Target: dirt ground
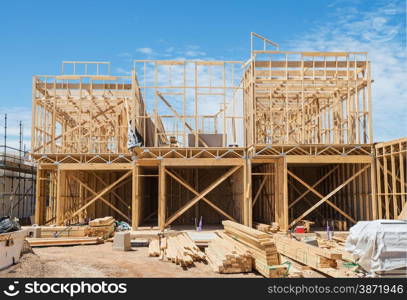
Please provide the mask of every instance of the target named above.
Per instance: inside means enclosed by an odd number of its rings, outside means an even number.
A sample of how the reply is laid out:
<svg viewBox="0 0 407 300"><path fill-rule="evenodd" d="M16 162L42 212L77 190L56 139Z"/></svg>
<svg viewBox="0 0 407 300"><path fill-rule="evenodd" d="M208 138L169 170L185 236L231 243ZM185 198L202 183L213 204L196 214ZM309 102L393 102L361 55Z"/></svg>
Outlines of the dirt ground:
<svg viewBox="0 0 407 300"><path fill-rule="evenodd" d="M65 247L53 247L33 248L33 253L28 253L24 254L19 263L5 270L0 272L0 277L6 277L10 278L19 277L36 277L38 278L49 277L145 277L149 278L156 277L223 277L234 278L232 277L246 278L261 277L261 275L253 273L239 274L220 274L213 272L209 265L202 263L197 263L192 267L185 270L179 266L173 263L160 261L157 257L148 257L148 247L137 247L128 252L112 250L112 243L108 242L103 244Z"/></svg>

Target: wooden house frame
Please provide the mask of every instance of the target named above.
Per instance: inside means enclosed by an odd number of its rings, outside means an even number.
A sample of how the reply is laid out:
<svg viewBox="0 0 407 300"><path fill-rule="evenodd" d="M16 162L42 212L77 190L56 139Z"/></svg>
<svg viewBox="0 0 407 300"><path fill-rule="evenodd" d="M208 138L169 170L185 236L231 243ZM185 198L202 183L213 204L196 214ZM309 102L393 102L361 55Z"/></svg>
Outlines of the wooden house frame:
<svg viewBox="0 0 407 300"><path fill-rule="evenodd" d="M33 80L33 110L32 155L37 163L37 187L36 224L70 224L108 215L130 223L134 230L143 224L158 225L161 229L173 225L194 225L203 219L204 224L219 224L225 218L251 226L255 222L268 223L277 222L283 230L288 230L303 220L312 220L322 226L328 223L344 230L357 221L402 215L405 210L405 170L401 166L405 157L405 141L374 146L372 132L370 63L365 52L285 52L267 49L266 45L279 46L258 35L252 35L252 56L246 63L233 61L180 61L136 60L130 76L111 76L109 63L67 62L61 75L51 76L35 76ZM384 186L379 180L382 170L390 172L392 177ZM264 42L263 50L255 50L253 43L255 37ZM128 138L132 133L139 144L130 145ZM390 157L391 168L386 170L384 157ZM391 190L392 200L386 187L395 183ZM67 75L68 67L74 70Z"/></svg>

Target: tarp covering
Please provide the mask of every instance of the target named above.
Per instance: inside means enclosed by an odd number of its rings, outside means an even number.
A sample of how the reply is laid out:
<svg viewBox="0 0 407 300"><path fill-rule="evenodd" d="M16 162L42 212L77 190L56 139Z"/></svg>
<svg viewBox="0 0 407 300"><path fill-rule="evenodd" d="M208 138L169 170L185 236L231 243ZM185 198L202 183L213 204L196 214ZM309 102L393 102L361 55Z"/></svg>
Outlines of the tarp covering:
<svg viewBox="0 0 407 300"><path fill-rule="evenodd" d="M140 135L137 131L137 130L132 127L131 121L130 120L128 127L128 149L130 150L135 147L140 147L143 145L143 141L141 136Z"/></svg>
<svg viewBox="0 0 407 300"><path fill-rule="evenodd" d="M370 273L388 271L407 267L407 221L395 220L377 220L373 221L360 221L350 229L349 235L346 241L345 250L352 253L357 263L366 271Z"/></svg>

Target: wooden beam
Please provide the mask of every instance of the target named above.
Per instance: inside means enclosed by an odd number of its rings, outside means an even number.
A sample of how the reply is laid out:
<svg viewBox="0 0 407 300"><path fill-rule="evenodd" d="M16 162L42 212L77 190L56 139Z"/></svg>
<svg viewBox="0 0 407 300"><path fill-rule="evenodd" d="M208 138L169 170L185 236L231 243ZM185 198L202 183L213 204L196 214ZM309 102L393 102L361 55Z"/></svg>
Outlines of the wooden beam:
<svg viewBox="0 0 407 300"><path fill-rule="evenodd" d="M317 164L324 163L333 163L337 164L342 163L370 163L372 158L368 155L349 155L345 156L339 155L319 155L315 156L301 155L287 155L286 158L287 163L313 163Z"/></svg>
<svg viewBox="0 0 407 300"><path fill-rule="evenodd" d="M133 166L132 181L132 219L131 217L132 230L137 230L138 226L140 226L140 218L141 214L140 209L140 187L139 180L140 180L138 176L140 168L136 165Z"/></svg>
<svg viewBox="0 0 407 300"><path fill-rule="evenodd" d="M165 220L166 218L166 177L165 168L166 167L161 164L159 167L159 186L158 207L158 225L162 231L166 226Z"/></svg>
<svg viewBox="0 0 407 300"><path fill-rule="evenodd" d="M63 170L73 170L73 171L77 170L90 171L103 170L107 171L116 170L132 170L133 168L132 164L128 163L114 163L110 164L102 163L88 163L84 164L74 163L61 163L58 168L58 169Z"/></svg>

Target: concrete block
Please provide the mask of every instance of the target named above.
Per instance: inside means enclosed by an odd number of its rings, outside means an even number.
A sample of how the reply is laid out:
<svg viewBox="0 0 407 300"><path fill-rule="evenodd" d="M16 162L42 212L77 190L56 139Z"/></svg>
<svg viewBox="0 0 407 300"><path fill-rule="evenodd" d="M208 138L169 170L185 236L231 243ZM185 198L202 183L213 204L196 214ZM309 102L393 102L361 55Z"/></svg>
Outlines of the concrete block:
<svg viewBox="0 0 407 300"><path fill-rule="evenodd" d="M27 230L27 237L36 238L41 238L41 227L33 226L31 227L29 227L25 230Z"/></svg>
<svg viewBox="0 0 407 300"><path fill-rule="evenodd" d="M127 251L131 250L131 240L130 231L126 231L128 232L116 232L114 236L113 243L113 250L123 251Z"/></svg>

